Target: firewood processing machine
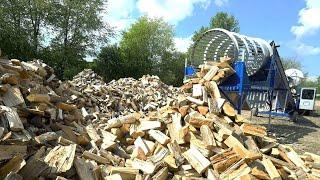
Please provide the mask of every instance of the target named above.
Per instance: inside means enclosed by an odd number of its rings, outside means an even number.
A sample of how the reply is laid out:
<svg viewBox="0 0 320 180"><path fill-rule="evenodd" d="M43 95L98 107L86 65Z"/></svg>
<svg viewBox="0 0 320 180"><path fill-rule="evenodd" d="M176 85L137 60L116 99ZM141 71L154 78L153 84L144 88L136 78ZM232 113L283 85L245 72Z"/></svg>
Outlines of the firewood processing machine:
<svg viewBox="0 0 320 180"><path fill-rule="evenodd" d="M188 59L186 60L185 75L186 78L195 75L197 68L200 64L204 64L209 61L219 61L221 57L228 57L232 59L232 63L235 73L219 84L219 88L223 94L233 105L240 115L242 109L248 107L254 115L268 115L270 120L272 116L281 116L288 117L295 120L299 107L299 96L292 93L291 88L285 73L277 48L279 47L273 41L269 43L263 39L250 37L233 32L228 31L224 29L217 28L211 29L203 33L194 43L191 48ZM313 101L315 98L315 88L306 88L313 95Z"/></svg>

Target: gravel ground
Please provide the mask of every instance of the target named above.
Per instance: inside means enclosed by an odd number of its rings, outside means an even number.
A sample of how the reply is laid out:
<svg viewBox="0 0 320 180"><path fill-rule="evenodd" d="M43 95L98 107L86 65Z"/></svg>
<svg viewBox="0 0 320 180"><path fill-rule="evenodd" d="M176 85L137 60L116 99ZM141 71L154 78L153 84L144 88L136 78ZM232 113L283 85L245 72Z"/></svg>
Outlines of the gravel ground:
<svg viewBox="0 0 320 180"><path fill-rule="evenodd" d="M282 144L287 144L292 146L297 152L301 154L306 151L320 155L320 113L319 115L320 109L320 102L317 102L317 113L309 116L300 116L297 122L293 122L286 118L280 118L276 117L271 120L271 125L270 132L276 136L278 140ZM251 120L253 124L258 124L262 125L266 127L268 126L268 117L253 117ZM250 111L243 111L242 114L249 119L250 119Z"/></svg>

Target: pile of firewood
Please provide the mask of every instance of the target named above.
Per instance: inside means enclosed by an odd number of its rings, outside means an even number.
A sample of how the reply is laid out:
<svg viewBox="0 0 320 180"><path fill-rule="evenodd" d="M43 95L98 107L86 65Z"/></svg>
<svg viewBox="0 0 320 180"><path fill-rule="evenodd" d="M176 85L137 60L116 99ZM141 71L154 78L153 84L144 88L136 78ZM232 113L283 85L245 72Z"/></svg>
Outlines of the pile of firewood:
<svg viewBox="0 0 320 180"><path fill-rule="evenodd" d="M75 76L71 82L68 82L69 86L65 86L65 90L71 89L86 97L86 105L85 107L89 114L96 113L103 113L104 118L110 118L125 114L129 112L136 112L140 111L144 112L151 111L164 106L177 95L178 88L167 85L160 81L159 77L155 76L146 75L137 80L130 78L122 78L118 80L113 80L107 84L103 82L102 78L90 69L86 69Z"/></svg>
<svg viewBox="0 0 320 180"><path fill-rule="evenodd" d="M232 105L222 97L217 85L234 72L227 59L223 59L220 63L208 63L201 66L196 78L188 80L179 93L175 89L164 84L156 76L145 76L138 80L127 78L105 84L92 70L86 70L76 76L72 81L60 82L55 76L52 69L40 61L24 62L17 60L0 60L0 95L1 99L0 114L0 179L80 179L84 180L99 179L117 180L122 179L155 179L160 180L173 179L320 179L320 156L310 153L299 155L291 148L277 143L275 139L267 136L266 129L261 126L249 124L246 119L236 113Z"/></svg>

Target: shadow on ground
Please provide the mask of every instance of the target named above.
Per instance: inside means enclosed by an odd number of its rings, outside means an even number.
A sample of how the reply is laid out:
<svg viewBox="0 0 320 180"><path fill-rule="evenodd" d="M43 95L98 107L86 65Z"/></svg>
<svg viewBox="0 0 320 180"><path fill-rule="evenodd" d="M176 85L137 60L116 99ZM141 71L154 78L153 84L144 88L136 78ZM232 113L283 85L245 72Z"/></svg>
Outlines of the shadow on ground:
<svg viewBox="0 0 320 180"><path fill-rule="evenodd" d="M311 116L309 117L299 116L297 122L294 123L297 125L311 127L316 128L320 128L320 126L316 124L312 121L309 119L313 117L314 118L319 116ZM319 120L320 122L320 119Z"/></svg>
<svg viewBox="0 0 320 180"><path fill-rule="evenodd" d="M318 131L316 129L304 126L291 125L287 125L281 124L283 125L272 125L270 131L273 135L274 133L280 143L287 144L292 144L297 143L299 139L303 138L307 135L313 132L314 132ZM266 127L269 125L267 124L261 124Z"/></svg>
<svg viewBox="0 0 320 180"><path fill-rule="evenodd" d="M275 120L273 119L271 123L271 127L269 130L270 132L275 134L280 143L291 144L295 143L300 139L313 132L315 132L318 130L315 128L320 128L320 126L316 124L312 121L305 117L301 116L296 123L289 120ZM260 124L267 128L268 128L268 124ZM275 123L275 121L280 121L280 123L279 122Z"/></svg>

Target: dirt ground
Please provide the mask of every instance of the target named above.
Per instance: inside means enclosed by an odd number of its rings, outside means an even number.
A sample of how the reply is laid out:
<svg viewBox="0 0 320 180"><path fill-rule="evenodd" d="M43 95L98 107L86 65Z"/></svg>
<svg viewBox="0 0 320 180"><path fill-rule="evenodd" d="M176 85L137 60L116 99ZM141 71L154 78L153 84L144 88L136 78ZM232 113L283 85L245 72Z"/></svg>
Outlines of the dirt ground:
<svg viewBox="0 0 320 180"><path fill-rule="evenodd" d="M286 118L278 118L278 117L271 119L271 125L270 132L276 136L278 140L281 144L287 144L292 146L298 153L303 154L303 152L311 152L320 155L320 100L316 104L316 113L309 116L299 116L298 122L294 122ZM253 116L251 120L253 123L262 125L266 127L268 126L268 117L255 117ZM242 114L250 120L250 111L243 111Z"/></svg>

